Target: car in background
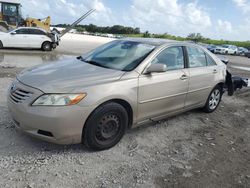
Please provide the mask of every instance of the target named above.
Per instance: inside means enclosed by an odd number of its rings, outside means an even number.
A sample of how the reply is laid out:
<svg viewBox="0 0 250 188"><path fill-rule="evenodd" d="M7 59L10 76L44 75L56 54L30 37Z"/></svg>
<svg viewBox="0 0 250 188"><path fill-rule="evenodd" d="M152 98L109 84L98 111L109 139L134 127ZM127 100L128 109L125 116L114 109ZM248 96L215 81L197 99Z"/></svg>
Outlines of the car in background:
<svg viewBox="0 0 250 188"><path fill-rule="evenodd" d="M59 45L59 38L57 34L55 33L49 33L46 31L40 28L30 27L20 27L18 28L13 30L6 33L4 32L0 32L0 48L24 48L41 49L45 51L50 51L55 48Z"/></svg>
<svg viewBox="0 0 250 188"><path fill-rule="evenodd" d="M110 42L82 56L51 64L34 67L20 73L11 85L8 91L8 106L17 128L33 136L43 140L59 144L71 144L84 143L89 147L96 150L104 150L112 147L120 141L127 130L134 126L160 120L192 109L201 108L208 113L214 112L219 105L222 98L226 75L226 65L218 58L206 49L195 44L152 39L125 39Z"/></svg>
<svg viewBox="0 0 250 188"><path fill-rule="evenodd" d="M219 54L224 54L225 50L222 46L216 46L213 50L214 52L212 53Z"/></svg>
<svg viewBox="0 0 250 188"><path fill-rule="evenodd" d="M238 47L233 45L224 45L220 46L222 47L221 55L222 54L237 55L238 53Z"/></svg>
<svg viewBox="0 0 250 188"><path fill-rule="evenodd" d="M215 49L218 47L215 45L211 45L207 46L207 48L210 52L215 53Z"/></svg>
<svg viewBox="0 0 250 188"><path fill-rule="evenodd" d="M248 54L249 50L246 48L242 47L238 47L238 55L240 55L245 56L247 52Z"/></svg>
<svg viewBox="0 0 250 188"><path fill-rule="evenodd" d="M249 58L250 58L250 51L246 52L245 51L245 56Z"/></svg>

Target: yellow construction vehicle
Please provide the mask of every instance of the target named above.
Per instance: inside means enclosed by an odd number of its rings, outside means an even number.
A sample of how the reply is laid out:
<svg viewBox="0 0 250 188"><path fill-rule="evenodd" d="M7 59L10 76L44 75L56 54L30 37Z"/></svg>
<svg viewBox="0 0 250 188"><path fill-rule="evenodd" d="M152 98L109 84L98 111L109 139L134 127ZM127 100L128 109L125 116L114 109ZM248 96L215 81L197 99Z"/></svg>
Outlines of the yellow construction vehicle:
<svg viewBox="0 0 250 188"><path fill-rule="evenodd" d="M25 19L22 17L21 10L22 5L21 4L18 0L0 0L0 31L7 31L11 29L13 29L19 26L32 27L39 27L44 29L49 32L50 32L50 26L51 18L49 17L46 18L42 20L43 19L27 18Z"/></svg>

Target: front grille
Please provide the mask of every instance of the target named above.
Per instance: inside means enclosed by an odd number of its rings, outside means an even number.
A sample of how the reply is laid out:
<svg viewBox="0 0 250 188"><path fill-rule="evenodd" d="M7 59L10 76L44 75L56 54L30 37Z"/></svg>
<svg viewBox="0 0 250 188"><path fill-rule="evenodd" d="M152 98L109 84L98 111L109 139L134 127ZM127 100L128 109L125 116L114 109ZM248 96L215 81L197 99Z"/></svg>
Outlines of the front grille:
<svg viewBox="0 0 250 188"><path fill-rule="evenodd" d="M15 91L11 91L10 93L10 97L12 100L13 101L16 103L21 103L31 97L33 93L31 92L20 89L16 89Z"/></svg>

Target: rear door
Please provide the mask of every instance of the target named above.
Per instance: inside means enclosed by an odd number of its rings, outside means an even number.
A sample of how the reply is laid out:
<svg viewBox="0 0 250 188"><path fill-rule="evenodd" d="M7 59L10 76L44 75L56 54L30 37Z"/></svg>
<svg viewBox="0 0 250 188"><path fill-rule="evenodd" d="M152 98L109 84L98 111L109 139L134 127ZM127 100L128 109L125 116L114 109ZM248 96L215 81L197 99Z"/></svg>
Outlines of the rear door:
<svg viewBox="0 0 250 188"><path fill-rule="evenodd" d="M216 83L216 76L218 72L216 64L211 57L207 54L206 54L204 50L198 47L186 47L188 59L188 66L189 66L188 70L190 78L189 79L189 86L188 93L185 105L186 108L199 106L204 105L206 101L208 96L215 85Z"/></svg>
<svg viewBox="0 0 250 188"><path fill-rule="evenodd" d="M173 47L169 47L160 52L151 63L159 63L167 65L167 72L159 73L146 74L142 74L139 78L138 109L138 120L141 121L159 116L164 116L170 113L175 112L184 108L185 100L188 89L188 73L185 67L184 55L182 46L175 46Z"/></svg>
<svg viewBox="0 0 250 188"><path fill-rule="evenodd" d="M30 29L30 36L29 36L31 40L30 45L31 48L41 48L44 41L48 40L47 39L46 33L44 31L37 29Z"/></svg>

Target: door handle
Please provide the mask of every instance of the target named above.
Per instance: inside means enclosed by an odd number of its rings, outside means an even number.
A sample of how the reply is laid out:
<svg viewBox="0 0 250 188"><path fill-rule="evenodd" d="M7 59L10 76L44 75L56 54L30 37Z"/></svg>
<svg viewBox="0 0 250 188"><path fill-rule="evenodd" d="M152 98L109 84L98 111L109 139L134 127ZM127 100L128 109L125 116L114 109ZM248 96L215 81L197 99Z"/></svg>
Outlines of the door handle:
<svg viewBox="0 0 250 188"><path fill-rule="evenodd" d="M214 75L215 74L218 72L215 68L213 71Z"/></svg>
<svg viewBox="0 0 250 188"><path fill-rule="evenodd" d="M179 78L182 80L187 80L188 78L188 76L187 75L183 75Z"/></svg>

